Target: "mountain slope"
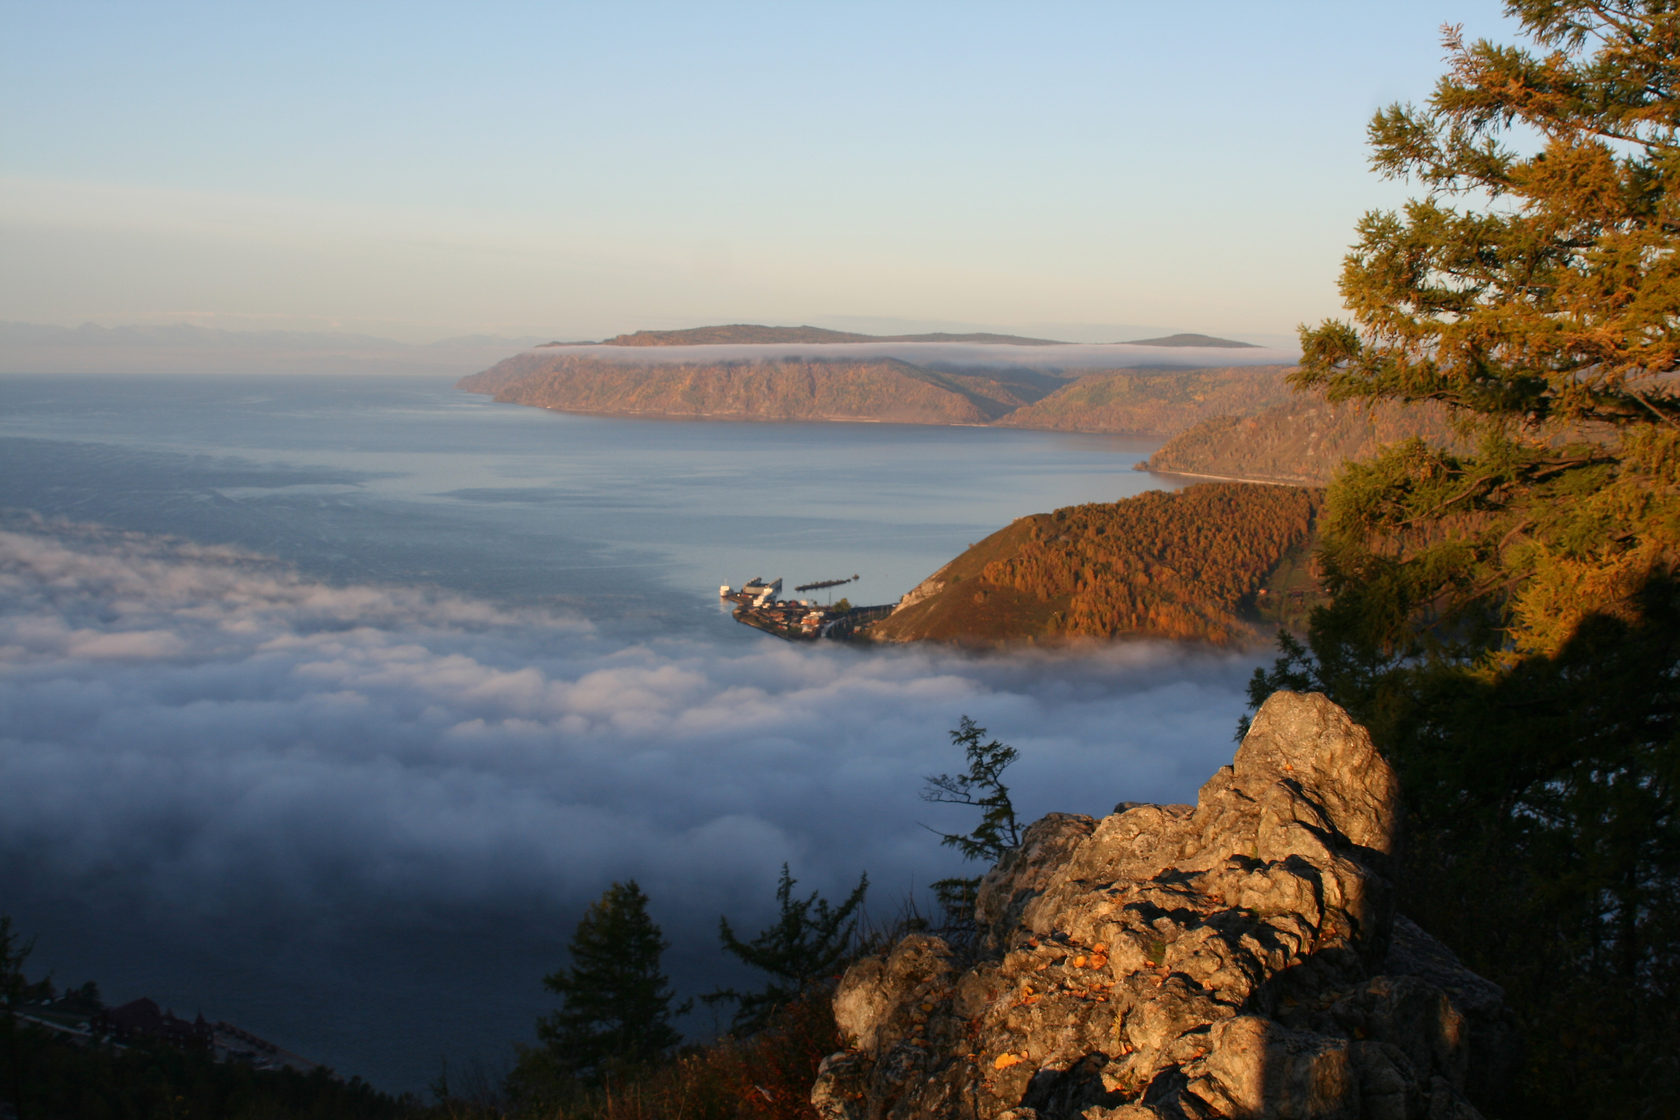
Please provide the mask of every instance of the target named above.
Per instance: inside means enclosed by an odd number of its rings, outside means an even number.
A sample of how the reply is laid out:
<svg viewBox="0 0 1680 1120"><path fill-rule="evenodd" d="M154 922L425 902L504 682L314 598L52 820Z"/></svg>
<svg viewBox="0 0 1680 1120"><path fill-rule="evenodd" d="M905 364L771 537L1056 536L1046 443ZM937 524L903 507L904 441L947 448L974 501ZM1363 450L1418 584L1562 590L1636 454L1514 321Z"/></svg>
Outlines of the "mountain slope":
<svg viewBox="0 0 1680 1120"><path fill-rule="evenodd" d="M1385 445L1416 436L1436 445L1456 446L1446 407L1430 403L1408 406L1392 403L1331 405L1317 394L1293 397L1256 414L1223 416L1207 419L1175 435L1140 467L1151 471L1323 486L1346 460L1367 458Z"/></svg>
<svg viewBox="0 0 1680 1120"><path fill-rule="evenodd" d="M1088 504L1022 518L968 549L909 594L891 616L871 626L870 637L883 641L927 640L984 646L1124 637L1156 637L1227 644L1258 637L1255 623L1299 584L1323 495L1318 490L1218 482L1171 492L1154 491L1113 503Z"/></svg>
<svg viewBox="0 0 1680 1120"><path fill-rule="evenodd" d="M1115 370L1088 374L1003 418L1002 426L1069 431L1126 433L1168 436L1215 417L1228 414L1251 414L1288 399L1293 395L1283 379L1293 366L1250 366L1199 370Z"/></svg>

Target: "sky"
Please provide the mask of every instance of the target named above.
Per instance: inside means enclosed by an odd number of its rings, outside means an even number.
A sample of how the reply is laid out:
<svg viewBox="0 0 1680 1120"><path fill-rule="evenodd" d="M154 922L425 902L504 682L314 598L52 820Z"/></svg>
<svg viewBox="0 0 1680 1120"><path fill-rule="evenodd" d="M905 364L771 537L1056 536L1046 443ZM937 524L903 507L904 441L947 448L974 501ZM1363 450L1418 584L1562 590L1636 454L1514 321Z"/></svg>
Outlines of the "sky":
<svg viewBox="0 0 1680 1120"><path fill-rule="evenodd" d="M990 328L1101 342L1157 330L1194 330L1287 346L1297 325L1340 313L1334 279L1360 213L1405 197L1368 171L1364 126L1379 106L1426 97L1442 67L1441 24L1505 41L1514 38L1490 0L1327 3L1074 4L104 3L1 1L0 33L0 320L70 326L185 323L220 329L348 330L419 343L474 333L578 339L715 322L809 323L866 330Z"/></svg>

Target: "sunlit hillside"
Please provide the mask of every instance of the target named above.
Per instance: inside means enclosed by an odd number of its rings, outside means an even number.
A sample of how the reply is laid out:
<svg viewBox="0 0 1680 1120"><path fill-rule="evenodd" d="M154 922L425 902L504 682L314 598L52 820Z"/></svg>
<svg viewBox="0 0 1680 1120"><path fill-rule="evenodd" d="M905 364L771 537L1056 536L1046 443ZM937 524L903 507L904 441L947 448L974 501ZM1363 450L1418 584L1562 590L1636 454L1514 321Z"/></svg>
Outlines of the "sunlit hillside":
<svg viewBox="0 0 1680 1120"><path fill-rule="evenodd" d="M874 638L884 641L930 640L972 645L1002 645L1125 637L1154 637L1228 644L1259 637L1259 622L1274 627L1282 614L1299 613L1314 592L1305 559L1322 500L1319 490L1217 482L1173 492L1153 491L1117 502L1082 505L1022 518L974 545L915 590L894 614L873 627Z"/></svg>

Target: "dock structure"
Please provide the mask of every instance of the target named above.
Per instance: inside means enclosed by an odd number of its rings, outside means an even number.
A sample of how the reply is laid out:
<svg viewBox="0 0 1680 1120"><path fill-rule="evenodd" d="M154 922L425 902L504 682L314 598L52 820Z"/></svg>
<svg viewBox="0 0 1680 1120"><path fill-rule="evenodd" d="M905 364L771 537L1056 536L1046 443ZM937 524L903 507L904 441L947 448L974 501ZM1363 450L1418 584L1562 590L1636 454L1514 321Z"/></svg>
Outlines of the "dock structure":
<svg viewBox="0 0 1680 1120"><path fill-rule="evenodd" d="M720 598L746 605L764 605L775 601L782 588L783 582L780 577L767 582L760 577L754 577L737 590L726 584L720 586Z"/></svg>
<svg viewBox="0 0 1680 1120"><path fill-rule="evenodd" d="M737 622L787 640L801 641L822 639L845 640L856 637L860 627L891 614L897 604L860 607L846 606L842 611L806 600L778 600L776 596L783 585L780 578L767 582L757 576L738 589L726 584L720 587L720 599L740 604L731 612ZM846 580L822 581L801 586L798 590L836 586L860 578L856 575Z"/></svg>

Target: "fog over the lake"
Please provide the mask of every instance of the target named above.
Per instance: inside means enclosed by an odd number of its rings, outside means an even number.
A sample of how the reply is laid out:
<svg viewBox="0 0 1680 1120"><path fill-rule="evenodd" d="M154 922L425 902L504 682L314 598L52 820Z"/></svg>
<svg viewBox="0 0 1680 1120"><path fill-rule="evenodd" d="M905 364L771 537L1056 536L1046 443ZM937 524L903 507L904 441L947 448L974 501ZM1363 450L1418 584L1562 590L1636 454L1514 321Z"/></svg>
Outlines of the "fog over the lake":
<svg viewBox="0 0 1680 1120"><path fill-rule="evenodd" d="M1151 643L1010 656L783 642L732 623L715 589L757 574L800 580L863 573L845 592L886 603L1013 516L1174 484L1132 469L1149 447L1114 437L886 425L656 424L497 405L433 379L114 377L5 378L0 437L0 906L36 944L29 971L69 985L93 978L112 1003L148 996L183 1014L222 1018L388 1089L423 1089L443 1059L505 1061L556 1001L542 989L585 907L616 879L637 878L671 944L664 963L681 997L754 981L718 949L718 916L747 933L767 924L784 860L804 891L839 898L868 871L871 915L882 920L962 865L929 829L967 831L974 814L918 800L924 776L963 768L948 733L966 713L1022 753L1006 777L1024 819L1052 811L1103 813L1120 799L1186 799L1229 755L1248 673L1266 654L1230 655ZM704 1008L682 1026L700 1035L714 1024Z"/></svg>
<svg viewBox="0 0 1680 1120"><path fill-rule="evenodd" d="M919 801L922 777L963 765L947 734L965 713L1022 751L1008 778L1025 817L1055 810L1103 813L1117 800L1185 800L1232 752L1231 732L1254 658L1138 644L1069 656L969 657L942 650L799 647L767 639L732 652L689 639L613 644L583 620L413 586L329 586L246 551L24 516L7 520L0 542L0 888L50 888L175 929L253 930L292 945L363 923L418 927L468 913L531 917L554 966L575 917L614 879L637 878L673 944L672 977L686 994L718 980L717 916L754 930L769 916L777 872L785 860L804 889L839 895L867 869L873 912L889 916L911 891L961 867L923 825L963 832L974 822L966 810ZM532 976L531 1006L545 1006Z"/></svg>
<svg viewBox="0 0 1680 1120"><path fill-rule="evenodd" d="M0 321L0 372L166 374L198 372L268 374L335 373L353 370L361 374L435 372L457 378L487 367L536 343L536 338L465 336L422 345L363 335L330 332L209 330L185 324L105 327L88 323L72 328ZM1201 368L1294 363L1300 356L1294 347L1226 347L1141 345L1126 343L1059 343L1052 345L881 341L850 343L713 344L678 346L633 346L598 344L540 345L537 353L579 355L631 364L698 363L792 359L850 361L893 358L926 367L962 369L1021 368L1073 373L1145 367Z"/></svg>
<svg viewBox="0 0 1680 1120"><path fill-rule="evenodd" d="M385 895L423 903L527 898L533 891L581 906L614 879L636 876L666 912L709 925L721 907L763 908L782 860L814 887L837 888L866 868L885 891L900 891L954 866L917 822L963 830L965 813L918 802L921 776L962 764L946 733L965 712L1023 751L1011 778L1021 810L1103 812L1117 799L1185 799L1232 750L1230 735L1251 660L1142 644L1082 656L967 657L943 651L798 647L769 640L735 656L679 640L615 648L596 641L589 623L416 588L327 587L252 554L82 526L16 521L0 538L0 700L7 714L0 763L0 841L54 877L119 876L124 888L190 907L240 894L308 909Z"/></svg>

